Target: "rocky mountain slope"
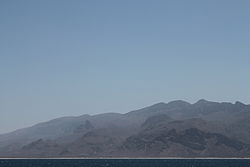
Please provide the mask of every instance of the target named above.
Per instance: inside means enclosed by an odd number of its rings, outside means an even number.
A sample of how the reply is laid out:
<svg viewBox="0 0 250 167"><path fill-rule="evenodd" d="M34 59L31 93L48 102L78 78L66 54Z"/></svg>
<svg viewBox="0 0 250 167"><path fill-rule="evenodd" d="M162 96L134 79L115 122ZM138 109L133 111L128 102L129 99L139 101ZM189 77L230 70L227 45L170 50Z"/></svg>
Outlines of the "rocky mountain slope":
<svg viewBox="0 0 250 167"><path fill-rule="evenodd" d="M179 100L166 103L160 103L124 114L112 113L93 115L84 115L77 117L65 117L38 124L28 128L20 129L10 133L0 135L0 157L250 157L250 106L239 102L233 103L220 103L201 100L193 104Z"/></svg>

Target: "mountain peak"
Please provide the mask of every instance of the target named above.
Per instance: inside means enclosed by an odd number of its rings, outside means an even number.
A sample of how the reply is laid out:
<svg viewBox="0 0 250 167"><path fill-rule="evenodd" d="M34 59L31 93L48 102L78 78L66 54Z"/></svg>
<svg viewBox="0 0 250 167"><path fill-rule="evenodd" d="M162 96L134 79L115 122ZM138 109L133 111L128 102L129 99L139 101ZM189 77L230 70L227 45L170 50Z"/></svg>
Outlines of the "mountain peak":
<svg viewBox="0 0 250 167"><path fill-rule="evenodd" d="M197 103L205 103L210 102L204 99L201 99L196 102Z"/></svg>
<svg viewBox="0 0 250 167"><path fill-rule="evenodd" d="M237 101L236 100L235 105L241 106L245 106L245 104L239 101Z"/></svg>
<svg viewBox="0 0 250 167"><path fill-rule="evenodd" d="M194 105L205 105L212 104L216 104L216 102L208 101L204 99L202 99L198 100L195 104L194 102Z"/></svg>
<svg viewBox="0 0 250 167"><path fill-rule="evenodd" d="M246 107L247 107L247 105L241 102L237 101L236 100L235 105L238 109L242 109Z"/></svg>
<svg viewBox="0 0 250 167"><path fill-rule="evenodd" d="M176 101L172 101L167 104L168 106L175 107L185 107L191 105L191 104L185 101L181 100L174 100Z"/></svg>

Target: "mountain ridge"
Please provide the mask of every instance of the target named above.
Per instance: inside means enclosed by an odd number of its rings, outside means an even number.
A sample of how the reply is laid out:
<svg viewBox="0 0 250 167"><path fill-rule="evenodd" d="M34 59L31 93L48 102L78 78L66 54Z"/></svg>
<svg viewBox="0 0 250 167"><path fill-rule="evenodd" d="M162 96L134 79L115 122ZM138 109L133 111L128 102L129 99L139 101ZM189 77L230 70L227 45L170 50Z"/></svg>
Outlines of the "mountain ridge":
<svg viewBox="0 0 250 167"><path fill-rule="evenodd" d="M168 157L177 156L194 157L198 155L196 148L203 148L202 156L206 157L215 155L223 157L227 156L232 157L249 157L250 147L249 148L250 140L249 124L250 118L250 106L237 101L235 103L221 102L213 102L202 99L195 103L191 104L182 100L177 100L166 103L161 102L150 106L128 112L124 114L116 113L107 113L92 115L85 114L80 116L58 118L9 133L0 135L0 157L51 157L70 156L95 157L110 156L115 157L132 156L153 156L157 157L162 156ZM207 142L195 144L192 137L186 137L187 141L182 141L182 137L185 138L185 134L191 131L194 132L194 136L199 134L203 134L202 140ZM147 141L146 147L150 146L152 152L140 150L136 151L126 148L134 145L139 148ZM214 153L216 142L219 138L229 142L222 143ZM243 148L239 150L235 149L232 145L242 145ZM134 136L139 136L140 140L130 140ZM169 133L173 134L164 139L164 133ZM145 134L148 137L144 139ZM161 138L159 141L157 135Z"/></svg>

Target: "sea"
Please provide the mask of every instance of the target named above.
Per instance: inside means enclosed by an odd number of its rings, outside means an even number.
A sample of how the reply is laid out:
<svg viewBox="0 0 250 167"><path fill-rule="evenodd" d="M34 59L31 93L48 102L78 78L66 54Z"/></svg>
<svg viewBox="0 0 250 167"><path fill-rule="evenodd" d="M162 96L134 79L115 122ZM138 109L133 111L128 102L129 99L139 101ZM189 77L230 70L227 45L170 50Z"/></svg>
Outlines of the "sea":
<svg viewBox="0 0 250 167"><path fill-rule="evenodd" d="M250 159L0 159L0 167L250 167Z"/></svg>

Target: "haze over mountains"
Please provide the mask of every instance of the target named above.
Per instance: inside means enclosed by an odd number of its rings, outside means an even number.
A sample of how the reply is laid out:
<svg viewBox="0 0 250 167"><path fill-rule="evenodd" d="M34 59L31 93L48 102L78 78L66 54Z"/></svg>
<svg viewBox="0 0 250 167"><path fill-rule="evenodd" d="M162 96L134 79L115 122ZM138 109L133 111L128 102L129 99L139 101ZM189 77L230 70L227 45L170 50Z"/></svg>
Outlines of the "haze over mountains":
<svg viewBox="0 0 250 167"><path fill-rule="evenodd" d="M64 117L38 124L28 128L20 129L10 133L0 135L0 157L250 157L250 106L239 102L233 104L224 102L220 103L203 100L200 100L193 104L179 100L166 103L160 103L124 114L114 113L109 113L94 115L84 115L77 117Z"/></svg>

